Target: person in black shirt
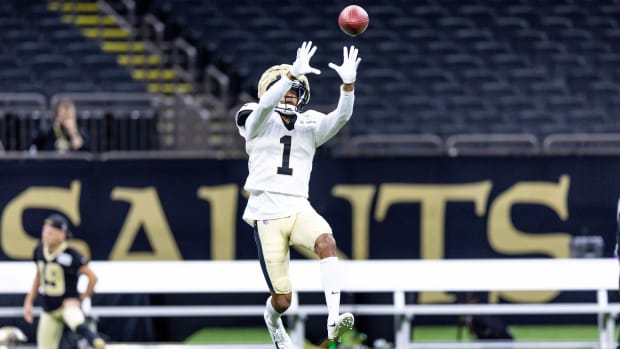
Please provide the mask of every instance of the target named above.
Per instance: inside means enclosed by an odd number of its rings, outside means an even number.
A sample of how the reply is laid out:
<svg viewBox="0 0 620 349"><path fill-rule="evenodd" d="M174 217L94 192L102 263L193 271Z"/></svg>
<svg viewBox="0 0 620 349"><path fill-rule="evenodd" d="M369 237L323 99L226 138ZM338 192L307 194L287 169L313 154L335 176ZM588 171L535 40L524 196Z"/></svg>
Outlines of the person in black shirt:
<svg viewBox="0 0 620 349"><path fill-rule="evenodd" d="M85 132L79 129L77 125L76 108L74 102L70 99L66 98L62 98L54 105L54 119L52 125L47 125L38 130L31 143L31 148L35 148L38 151L55 151L63 153L73 151L88 151Z"/></svg>
<svg viewBox="0 0 620 349"><path fill-rule="evenodd" d="M513 336L509 328L501 317L492 315L472 314L464 315L459 318L457 330L457 339L461 340L462 335L461 334L463 326L466 326L471 336L479 340L500 340L511 341L513 340ZM473 304L479 302L479 296L472 292L468 292L463 296L459 297L462 303Z"/></svg>
<svg viewBox="0 0 620 349"><path fill-rule="evenodd" d="M58 349L62 334L64 323L73 331L87 339L90 344L96 349L105 349L105 341L94 333L85 322L85 317L80 307L81 301L93 295L97 277L88 264L87 260L76 250L67 246L66 239L71 236L67 221L64 217L58 214L52 214L44 222L42 230L42 243L35 248L33 259L37 266L37 272L31 289L24 300L23 313L24 319L29 323L33 323L33 305L38 293L42 296L42 310L37 329L37 345L39 349ZM88 277L88 283L86 291L80 295L77 288L79 275L84 275Z"/></svg>

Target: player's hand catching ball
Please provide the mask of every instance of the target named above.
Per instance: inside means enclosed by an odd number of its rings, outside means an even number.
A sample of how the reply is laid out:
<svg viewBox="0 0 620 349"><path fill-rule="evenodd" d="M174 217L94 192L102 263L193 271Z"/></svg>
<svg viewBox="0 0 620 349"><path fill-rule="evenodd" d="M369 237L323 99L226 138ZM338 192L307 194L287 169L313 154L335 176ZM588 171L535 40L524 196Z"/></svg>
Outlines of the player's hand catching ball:
<svg viewBox="0 0 620 349"><path fill-rule="evenodd" d="M310 73L319 74L322 72L318 69L314 68L310 66L310 60L316 51L318 47L312 45L312 41L307 42L303 42L300 48L298 48L297 53L296 59L292 65L290 72L295 78L300 75L304 75Z"/></svg>
<svg viewBox="0 0 620 349"><path fill-rule="evenodd" d="M353 46L352 45L348 51L346 45L343 49L343 61L342 65L338 66L331 62L327 65L336 71L342 80L346 84L350 84L356 81L356 76L357 68L362 58L358 58L358 49Z"/></svg>

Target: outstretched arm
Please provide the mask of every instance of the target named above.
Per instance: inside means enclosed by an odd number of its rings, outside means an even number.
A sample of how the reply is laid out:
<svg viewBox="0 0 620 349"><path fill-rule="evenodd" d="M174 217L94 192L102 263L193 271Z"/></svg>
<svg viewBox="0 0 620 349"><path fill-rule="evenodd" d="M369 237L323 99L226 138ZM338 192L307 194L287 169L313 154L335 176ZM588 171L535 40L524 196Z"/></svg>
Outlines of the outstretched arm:
<svg viewBox="0 0 620 349"><path fill-rule="evenodd" d="M339 130L345 125L352 115L354 100L354 85L356 78L357 68L361 60L358 56L358 49L352 45L348 51L346 47L343 48L343 61L342 65L338 66L333 63L329 63L329 67L335 70L339 75L343 82L340 91L340 97L336 109L331 112L318 124L315 136L315 141L317 147L323 144L336 135Z"/></svg>
<svg viewBox="0 0 620 349"><path fill-rule="evenodd" d="M247 139L255 138L278 103L291 87L293 81L300 75L304 75L310 73L320 74L320 70L310 66L310 60L318 48L312 45L311 41L308 42L303 42L301 47L297 51L296 59L289 72L286 73L286 78L280 78L274 85L270 87L260 99L256 109L249 115L245 124Z"/></svg>

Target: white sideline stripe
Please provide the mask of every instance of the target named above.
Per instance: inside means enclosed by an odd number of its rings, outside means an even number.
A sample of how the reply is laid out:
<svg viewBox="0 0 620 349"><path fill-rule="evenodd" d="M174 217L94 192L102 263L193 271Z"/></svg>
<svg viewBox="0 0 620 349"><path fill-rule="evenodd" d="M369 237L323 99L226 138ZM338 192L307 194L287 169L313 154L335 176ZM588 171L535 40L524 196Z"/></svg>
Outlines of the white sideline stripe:
<svg viewBox="0 0 620 349"><path fill-rule="evenodd" d="M393 304L357 305L343 305L342 310L367 315L404 314L395 333L396 349L410 348L411 318L415 315L486 314L596 314L599 332L599 349L615 349L615 316L620 310L618 303L609 304L608 291L618 289L619 266L615 259L540 259L397 260L342 261L340 265L342 292L379 292L392 293ZM96 287L96 293L181 293L268 293L258 261L155 261L135 262L95 261L90 264L100 280ZM405 292L422 292L426 291L588 291L596 293L596 302L529 304L406 304ZM297 294L305 292L322 292L320 270L317 260L295 260L289 267L294 290L293 305L288 314L295 315L290 337L300 346L305 338L305 315L326 313L323 306L299 304ZM104 306L91 308L94 314L116 316L196 316L261 315L263 304L251 306L215 306L155 307L127 306L114 308ZM36 269L33 262L0 262L0 275L4 276L0 288L0 294L24 294L30 289ZM6 309L14 315L21 316L21 309ZM82 277L81 286L86 281ZM544 345L549 348L557 346Z"/></svg>
<svg viewBox="0 0 620 349"><path fill-rule="evenodd" d="M146 343L142 344L130 343L106 343L106 349L274 349L274 345L270 343L268 344L185 344L181 343L177 344L155 344L157 343L150 344ZM25 345L21 345L17 346L9 346L8 349L37 349L37 346Z"/></svg>
<svg viewBox="0 0 620 349"><path fill-rule="evenodd" d="M453 343L449 342L433 343L412 343L408 345L408 349L482 349L505 349L509 348L522 349L533 349L538 348L542 349L553 348L568 348L572 349L577 348L599 348L598 342L590 341L573 341L551 342L545 342L493 341L480 341L476 342L465 342Z"/></svg>
<svg viewBox="0 0 620 349"><path fill-rule="evenodd" d="M420 315L437 316L444 315L489 314L540 315L563 314L590 314L609 313L616 314L620 313L620 304L601 306L593 304L568 304L556 303L539 305L527 304L488 304L466 305L414 305L396 308L392 305L341 305L341 312L349 312L360 315ZM92 315L104 317L156 317L160 316L173 317L243 316L263 316L264 306L241 305L237 306L229 306L97 306L92 308ZM290 308L284 315L297 315L301 316L314 315L326 315L326 306L312 305L301 305L296 308ZM22 317L22 307L2 307L0 311L0 317ZM41 309L37 307L34 311L35 315L39 314Z"/></svg>
<svg viewBox="0 0 620 349"><path fill-rule="evenodd" d="M520 349L531 349L564 348L568 349L581 348L600 348L599 343L592 341L570 341L548 342L543 341L537 342L516 341L512 342L493 341L483 342L430 342L426 343L420 342L413 342L408 345L406 349L505 349L509 348ZM209 345L205 344L137 344L111 343L106 345L106 349L273 349L273 344L213 344ZM34 346L24 345L9 347L16 349L38 349Z"/></svg>
<svg viewBox="0 0 620 349"><path fill-rule="evenodd" d="M488 342L447 342L423 343L415 342L408 345L406 349L505 349L509 348L522 349L533 349L564 348L570 349L579 348L599 348L598 343L593 341L584 341L540 342L521 342L517 341L513 342L490 341ZM273 349L273 344L199 344L137 344L111 343L106 345L106 349ZM13 347L9 346L9 348L18 349L37 349L35 346L23 345Z"/></svg>
<svg viewBox="0 0 620 349"><path fill-rule="evenodd" d="M604 259L496 259L474 260L410 260L340 261L342 290L354 292L435 291L503 291L579 290L618 289L618 262L612 258ZM148 261L144 262L108 261L93 261L90 266L100 278L96 288L97 293L205 293L268 292L258 261ZM4 275L0 287L0 293L26 293L30 288L36 268L33 262L0 262L0 275ZM290 272L294 289L300 292L322 292L319 266L316 260L296 260L291 263ZM202 274L204 278L195 278Z"/></svg>

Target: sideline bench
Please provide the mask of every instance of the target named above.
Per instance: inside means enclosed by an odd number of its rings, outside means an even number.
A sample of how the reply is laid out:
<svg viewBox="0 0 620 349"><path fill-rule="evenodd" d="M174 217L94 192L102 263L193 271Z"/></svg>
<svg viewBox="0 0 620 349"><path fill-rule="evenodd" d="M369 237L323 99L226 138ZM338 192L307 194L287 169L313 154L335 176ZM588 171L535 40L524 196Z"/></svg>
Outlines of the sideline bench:
<svg viewBox="0 0 620 349"><path fill-rule="evenodd" d="M620 313L620 305L609 302L607 292L618 288L619 267L616 259L492 259L468 260L385 260L341 261L342 291L353 293L393 293L392 304L343 304L340 309L359 315L394 315L399 320L395 335L396 349L431 348L432 345L411 342L411 319L417 315L512 314L594 314L598 316L599 339L597 348L606 349L615 348L614 328L616 314ZM268 292L258 261L185 261L121 262L93 261L90 265L99 277L96 293L257 293ZM596 301L579 303L512 304L406 304L405 292L440 291L458 292L475 291L549 291L590 291L596 294ZM97 316L113 317L261 316L265 307L263 303L255 305L162 306L93 306L92 313ZM306 260L294 260L290 268L294 291L293 304L286 314L290 317L291 336L296 343L304 343L304 320L310 315L326 315L326 306L320 305L300 304L298 294L306 292L322 292L318 261ZM0 286L0 294L25 294L30 288L36 265L31 262L0 262L0 273L4 279ZM0 309L0 317L21 317L21 307L5 307ZM487 343L484 348L509 347L513 345ZM453 343L442 348L464 348L467 343ZM555 342L544 346L560 348L570 346ZM537 347L519 341L519 348ZM191 277L196 275L213 276L201 278Z"/></svg>

